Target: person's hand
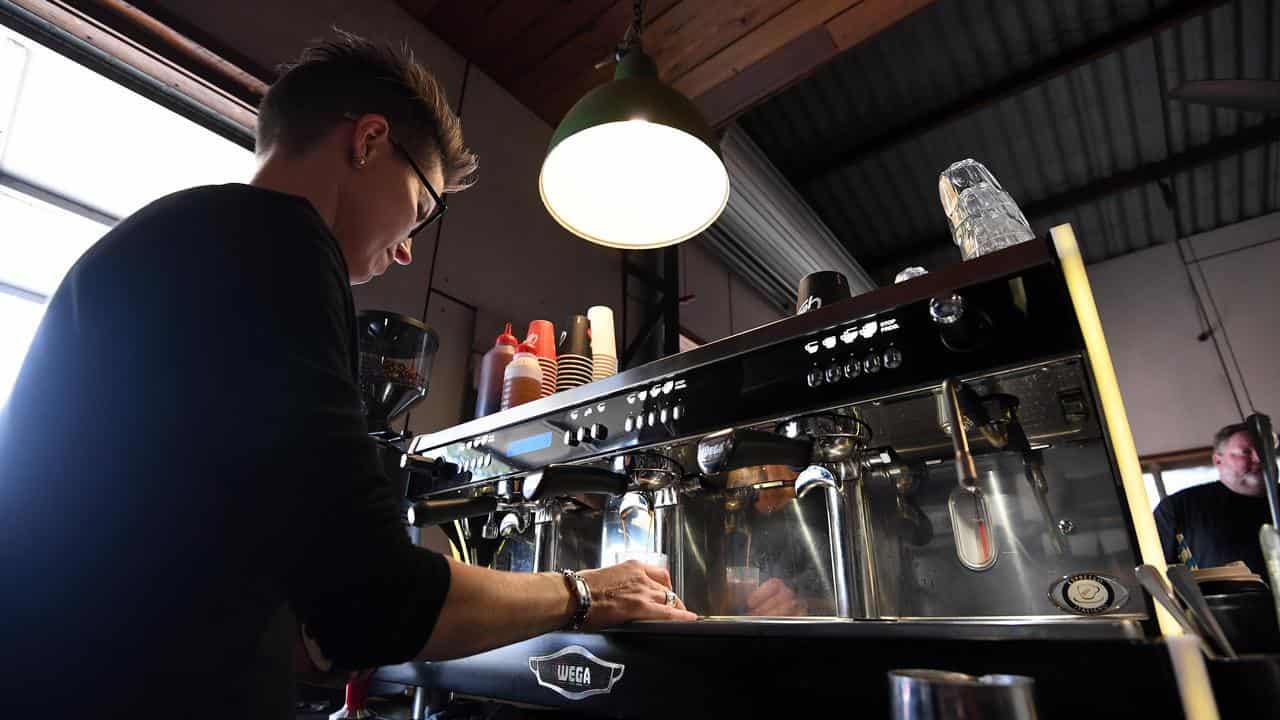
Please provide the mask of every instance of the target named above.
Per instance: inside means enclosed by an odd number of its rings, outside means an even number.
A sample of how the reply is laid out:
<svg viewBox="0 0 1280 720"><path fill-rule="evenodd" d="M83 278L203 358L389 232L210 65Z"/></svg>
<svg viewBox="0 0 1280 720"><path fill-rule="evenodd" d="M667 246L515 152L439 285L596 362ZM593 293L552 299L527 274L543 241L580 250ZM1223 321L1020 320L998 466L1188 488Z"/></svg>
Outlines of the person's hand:
<svg viewBox="0 0 1280 720"><path fill-rule="evenodd" d="M778 578L771 578L762 584L747 597L747 614L754 616L802 616L807 615L807 607L804 601L790 588Z"/></svg>
<svg viewBox="0 0 1280 720"><path fill-rule="evenodd" d="M620 564L594 570L585 570L580 573L591 591L592 604L583 630L593 631L634 620L664 620L687 621L697 620L697 616L686 609L683 602L677 596L674 606L666 605L667 592L672 588L668 570L631 560Z"/></svg>

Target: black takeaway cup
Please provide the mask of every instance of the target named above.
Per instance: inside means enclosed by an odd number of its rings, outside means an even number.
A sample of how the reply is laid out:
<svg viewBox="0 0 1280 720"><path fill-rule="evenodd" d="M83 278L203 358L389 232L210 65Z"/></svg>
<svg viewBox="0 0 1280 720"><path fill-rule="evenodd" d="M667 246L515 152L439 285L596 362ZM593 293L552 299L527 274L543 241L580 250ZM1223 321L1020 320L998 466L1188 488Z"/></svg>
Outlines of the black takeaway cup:
<svg viewBox="0 0 1280 720"><path fill-rule="evenodd" d="M803 314L851 297L851 292L846 277L838 271L828 270L814 272L807 275L800 281L797 299L796 314Z"/></svg>

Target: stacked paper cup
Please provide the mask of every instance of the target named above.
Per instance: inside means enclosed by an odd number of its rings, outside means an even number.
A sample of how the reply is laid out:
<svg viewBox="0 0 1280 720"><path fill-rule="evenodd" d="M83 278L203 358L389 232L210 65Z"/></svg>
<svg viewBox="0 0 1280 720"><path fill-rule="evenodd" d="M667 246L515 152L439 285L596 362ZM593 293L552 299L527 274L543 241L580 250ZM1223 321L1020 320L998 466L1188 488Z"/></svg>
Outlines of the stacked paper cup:
<svg viewBox="0 0 1280 720"><path fill-rule="evenodd" d="M557 357L557 373L556 388L558 392L580 386L591 382L593 370L590 343L589 322L587 316L576 315L572 318L565 340L559 349Z"/></svg>
<svg viewBox="0 0 1280 720"><path fill-rule="evenodd" d="M541 397L546 397L556 392L557 368L554 328L553 324L546 320L534 320L529 324L527 341L534 345L541 372Z"/></svg>
<svg viewBox="0 0 1280 720"><path fill-rule="evenodd" d="M587 315L589 320L591 333L592 380L598 380L617 374L617 360L613 311L608 306L594 306L588 309Z"/></svg>

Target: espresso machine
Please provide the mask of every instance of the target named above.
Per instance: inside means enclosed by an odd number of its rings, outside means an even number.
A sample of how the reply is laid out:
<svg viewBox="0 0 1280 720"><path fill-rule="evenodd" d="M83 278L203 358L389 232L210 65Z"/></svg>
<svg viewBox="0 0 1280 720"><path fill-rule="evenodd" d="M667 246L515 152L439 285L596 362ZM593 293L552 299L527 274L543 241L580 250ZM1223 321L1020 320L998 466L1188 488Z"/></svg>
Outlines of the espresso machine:
<svg viewBox="0 0 1280 720"><path fill-rule="evenodd" d="M1141 562L1140 478L1124 477L1127 427L1103 398L1115 379L1100 385L1097 361L1106 349L1090 343L1080 292L1064 269L1063 238L1033 241L792 317L550 397L414 439L403 463L409 475L410 522L420 526L469 519L492 545L490 566L515 572L597 568L630 558L667 564L675 591L700 619L689 623L636 623L604 633L555 633L463 660L383 668L381 677L446 692L613 716L694 715L786 711L799 698L887 711L884 671L907 666L1034 675L1057 716L1101 714L1088 693L1108 693L1117 715L1133 711L1121 689L1130 681L1171 688L1170 662L1157 641L1161 630L1132 569ZM1180 711L1173 691L1140 706Z"/></svg>

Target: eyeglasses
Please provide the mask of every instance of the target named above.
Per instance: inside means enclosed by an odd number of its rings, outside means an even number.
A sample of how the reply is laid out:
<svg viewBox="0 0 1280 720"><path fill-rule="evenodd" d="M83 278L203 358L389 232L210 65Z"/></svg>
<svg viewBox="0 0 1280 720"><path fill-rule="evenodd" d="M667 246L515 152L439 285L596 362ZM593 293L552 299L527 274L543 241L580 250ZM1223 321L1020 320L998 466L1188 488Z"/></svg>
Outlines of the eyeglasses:
<svg viewBox="0 0 1280 720"><path fill-rule="evenodd" d="M447 203L443 193L437 193L409 152L395 139L388 136L389 142L403 157L418 177L434 202L430 211L423 211L423 204L419 203L417 222L407 235L410 239L426 227L439 219L447 209ZM359 116L352 113L343 113L344 120L357 121Z"/></svg>
<svg viewBox="0 0 1280 720"><path fill-rule="evenodd" d="M407 235L411 238L426 227L439 219L447 209L447 204L443 193L437 193L409 152L398 142L392 138L388 137L390 143L403 157L418 177L432 199L433 203L430 210L425 210L420 202L417 222Z"/></svg>

